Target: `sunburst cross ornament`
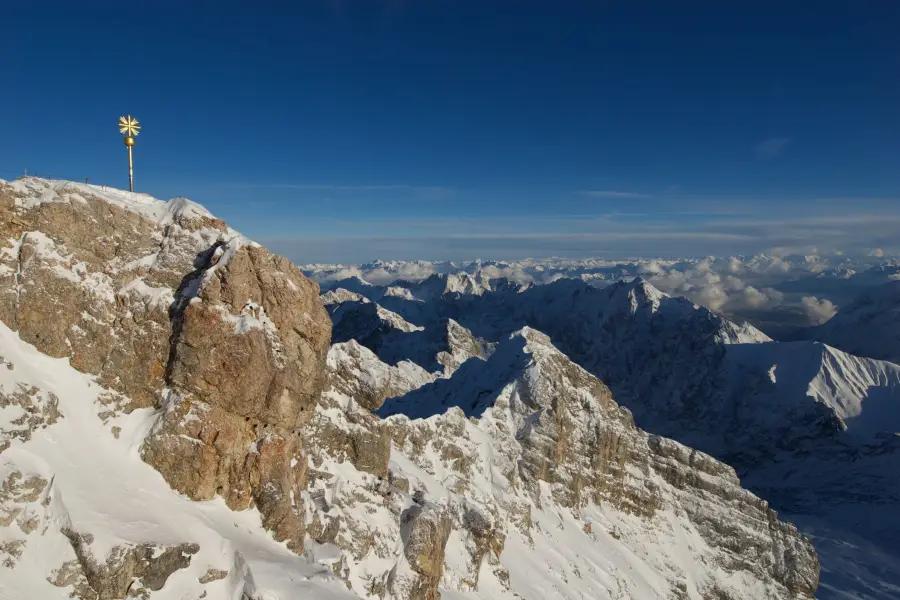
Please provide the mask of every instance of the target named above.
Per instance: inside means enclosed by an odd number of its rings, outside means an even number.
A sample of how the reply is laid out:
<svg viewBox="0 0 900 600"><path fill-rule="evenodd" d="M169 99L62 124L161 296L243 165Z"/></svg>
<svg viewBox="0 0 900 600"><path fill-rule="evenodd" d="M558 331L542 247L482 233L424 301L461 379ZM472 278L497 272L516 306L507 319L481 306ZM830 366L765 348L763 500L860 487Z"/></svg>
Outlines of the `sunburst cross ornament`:
<svg viewBox="0 0 900 600"><path fill-rule="evenodd" d="M130 136L137 136L141 128L137 119L136 119L130 115L126 116L120 117L119 122L120 133Z"/></svg>
<svg viewBox="0 0 900 600"><path fill-rule="evenodd" d="M124 134L124 142L128 150L129 176L129 188L132 193L134 191L133 178L133 160L132 149L135 144L135 137L139 134L141 127L138 120L130 115L119 117L118 125L120 133Z"/></svg>

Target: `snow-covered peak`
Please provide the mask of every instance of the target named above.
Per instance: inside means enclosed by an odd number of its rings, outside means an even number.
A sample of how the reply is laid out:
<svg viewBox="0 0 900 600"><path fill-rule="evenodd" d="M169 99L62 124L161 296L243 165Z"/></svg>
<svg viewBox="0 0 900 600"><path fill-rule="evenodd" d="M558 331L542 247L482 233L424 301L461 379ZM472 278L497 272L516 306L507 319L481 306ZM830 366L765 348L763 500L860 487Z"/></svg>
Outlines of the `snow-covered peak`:
<svg viewBox="0 0 900 600"><path fill-rule="evenodd" d="M446 276L445 293L455 293L473 295L480 295L491 290L491 285L490 280L480 269L473 274L462 272Z"/></svg>
<svg viewBox="0 0 900 600"><path fill-rule="evenodd" d="M387 401L378 413L384 416L403 414L413 418L424 418L445 412L449 407L457 406L470 416L479 416L492 406L500 390L512 382L524 377L535 376L539 373L544 377L559 377L559 368L539 368L554 360L587 375L584 371L575 365L552 344L550 337L531 327L524 327L499 342L491 355L486 361L472 360L463 363L449 379L442 379L404 396Z"/></svg>
<svg viewBox="0 0 900 600"><path fill-rule="evenodd" d="M644 278L639 276L630 282L622 282L610 286L611 293L610 298L611 307L615 310L617 302L632 314L636 314L641 309L654 313L658 311L664 299L668 299L670 297L660 291Z"/></svg>
<svg viewBox="0 0 900 600"><path fill-rule="evenodd" d="M321 295L321 300L324 306L333 306L338 305L344 302L357 302L366 303L370 302L369 300L360 294L341 288L336 288Z"/></svg>
<svg viewBox="0 0 900 600"><path fill-rule="evenodd" d="M821 343L801 342L731 345L727 353L734 380L732 385L744 395L743 410L753 411L753 419L758 425L765 424L773 430L781 430L783 437L790 426L805 421L809 423L834 417L837 428L830 431L848 444L872 443L879 438L900 433L900 366L887 362L857 357ZM797 431L798 436L809 432ZM824 435L819 441L828 442Z"/></svg>

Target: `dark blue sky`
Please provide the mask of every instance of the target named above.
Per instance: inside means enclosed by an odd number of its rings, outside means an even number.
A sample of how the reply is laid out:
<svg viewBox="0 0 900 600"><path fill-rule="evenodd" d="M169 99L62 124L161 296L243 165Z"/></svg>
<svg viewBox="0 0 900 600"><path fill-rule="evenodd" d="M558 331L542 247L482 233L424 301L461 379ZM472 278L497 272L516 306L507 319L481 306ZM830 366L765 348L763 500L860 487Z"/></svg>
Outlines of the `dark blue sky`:
<svg viewBox="0 0 900 600"><path fill-rule="evenodd" d="M889 231L862 241L861 230L833 232L844 216L884 223L883 215L900 214L900 3L895 0L831 2L518 1L346 0L283 2L25 2L1 8L0 178L12 178L23 171L127 186L125 151L114 123L121 114L132 113L145 125L136 147L136 186L156 196L188 195L254 238L269 241L298 260L364 260L370 258L459 258L559 254L659 254L762 250L774 245L828 245L818 239L831 233L834 248L898 243ZM807 223L812 217L832 219L823 231L804 224L772 236L767 221Z"/></svg>

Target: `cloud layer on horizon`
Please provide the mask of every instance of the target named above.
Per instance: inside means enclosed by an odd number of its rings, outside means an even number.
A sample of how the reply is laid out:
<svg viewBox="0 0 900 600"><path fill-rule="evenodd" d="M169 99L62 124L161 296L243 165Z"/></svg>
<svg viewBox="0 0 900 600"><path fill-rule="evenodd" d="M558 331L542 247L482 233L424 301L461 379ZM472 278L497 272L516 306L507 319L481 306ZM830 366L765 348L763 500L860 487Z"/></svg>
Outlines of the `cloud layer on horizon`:
<svg viewBox="0 0 900 600"><path fill-rule="evenodd" d="M433 275L461 272L479 272L490 278L503 277L521 284L547 284L561 278L574 278L601 287L621 279L644 278L662 291L674 296L683 296L716 312L757 323L775 323L778 327L818 325L833 316L840 305L851 300L862 290L900 277L900 259L871 256L850 257L839 254L821 255L814 251L808 254L784 256L768 255L708 257L700 259L647 259L620 261L597 259L529 259L517 261L459 262L401 261L376 262L362 265L309 264L302 267L306 273L327 288L346 278L356 277L376 285L387 285L399 279L417 281Z"/></svg>

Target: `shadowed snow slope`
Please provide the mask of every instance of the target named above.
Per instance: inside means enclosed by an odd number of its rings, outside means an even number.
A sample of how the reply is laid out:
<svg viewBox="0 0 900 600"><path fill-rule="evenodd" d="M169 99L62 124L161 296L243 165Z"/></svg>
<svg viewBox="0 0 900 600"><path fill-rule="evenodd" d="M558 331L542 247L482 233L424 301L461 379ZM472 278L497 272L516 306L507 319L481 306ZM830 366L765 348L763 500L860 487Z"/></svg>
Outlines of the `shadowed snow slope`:
<svg viewBox="0 0 900 600"><path fill-rule="evenodd" d="M863 294L850 304L842 308L828 321L822 325L810 328L803 332L803 338L822 341L850 353L900 363L900 279L878 287Z"/></svg>

